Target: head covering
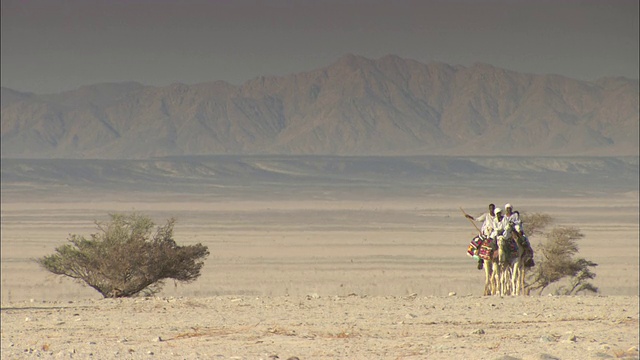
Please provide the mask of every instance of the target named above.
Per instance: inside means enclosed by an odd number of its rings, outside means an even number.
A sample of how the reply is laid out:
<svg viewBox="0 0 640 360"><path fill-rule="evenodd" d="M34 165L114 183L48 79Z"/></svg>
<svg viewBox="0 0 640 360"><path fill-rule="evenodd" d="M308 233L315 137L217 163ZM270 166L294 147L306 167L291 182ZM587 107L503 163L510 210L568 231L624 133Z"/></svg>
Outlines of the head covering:
<svg viewBox="0 0 640 360"><path fill-rule="evenodd" d="M504 207L505 209L509 208L513 209L512 205L509 203L505 204Z"/></svg>
<svg viewBox="0 0 640 360"><path fill-rule="evenodd" d="M495 208L494 212L495 214L502 213L502 209L498 208Z"/></svg>

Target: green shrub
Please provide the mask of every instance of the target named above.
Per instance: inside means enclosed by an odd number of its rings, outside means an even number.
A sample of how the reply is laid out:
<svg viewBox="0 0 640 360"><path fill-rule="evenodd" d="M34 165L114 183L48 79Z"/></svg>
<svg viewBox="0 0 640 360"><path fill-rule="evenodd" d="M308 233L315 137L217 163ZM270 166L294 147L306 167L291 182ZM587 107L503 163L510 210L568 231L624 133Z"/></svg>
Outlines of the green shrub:
<svg viewBox="0 0 640 360"><path fill-rule="evenodd" d="M546 234L546 241L540 244L537 250L536 265L527 278L529 282L526 286L526 293L536 289L540 295L550 285L568 277L569 284L561 286L554 293L561 295L572 295L581 292L599 292L598 288L588 282L597 275L589 269L599 265L583 258L576 258L579 249L576 241L585 236L577 229L572 227L556 227Z"/></svg>
<svg viewBox="0 0 640 360"><path fill-rule="evenodd" d="M70 277L86 284L96 290L106 298L129 297L142 293L147 295L157 293L163 286L163 280L168 279L189 283L198 278L205 259L209 254L208 248L200 244L179 247L173 239L174 218L169 219L166 224L154 230L155 225L149 217L137 214L110 214L111 220L105 223L96 222L98 232L86 237L72 234L68 239L70 243L57 247L54 254L35 260L45 269L55 274Z"/></svg>

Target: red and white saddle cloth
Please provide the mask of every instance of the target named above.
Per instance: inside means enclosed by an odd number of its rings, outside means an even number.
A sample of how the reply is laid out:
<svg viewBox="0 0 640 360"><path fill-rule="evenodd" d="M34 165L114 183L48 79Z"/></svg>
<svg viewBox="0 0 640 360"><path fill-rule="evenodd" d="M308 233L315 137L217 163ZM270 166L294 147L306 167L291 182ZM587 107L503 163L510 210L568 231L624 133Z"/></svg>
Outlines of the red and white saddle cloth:
<svg viewBox="0 0 640 360"><path fill-rule="evenodd" d="M493 254L495 248L490 239L478 235L472 239L468 247L467 251L467 255L476 259L490 260Z"/></svg>

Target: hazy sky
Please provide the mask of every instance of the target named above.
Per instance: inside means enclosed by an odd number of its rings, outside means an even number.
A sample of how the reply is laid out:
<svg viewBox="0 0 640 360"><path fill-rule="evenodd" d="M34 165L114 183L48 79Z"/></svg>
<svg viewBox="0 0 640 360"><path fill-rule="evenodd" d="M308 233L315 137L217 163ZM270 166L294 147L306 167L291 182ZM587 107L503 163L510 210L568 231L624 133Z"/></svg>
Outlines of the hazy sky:
<svg viewBox="0 0 640 360"><path fill-rule="evenodd" d="M167 85L177 81L189 84L223 79L237 85L257 76L285 75L327 66L345 54L352 53L374 59L390 54L427 63L435 61L467 66L480 62L525 73L552 73L585 80L593 80L605 76L639 77L639 0L546 1L542 0L480 1L464 0L418 1L388 0L206 1L184 0L91 0L57 1L1 0L1 85L18 90L45 93L63 91L98 82L137 81L147 85Z"/></svg>

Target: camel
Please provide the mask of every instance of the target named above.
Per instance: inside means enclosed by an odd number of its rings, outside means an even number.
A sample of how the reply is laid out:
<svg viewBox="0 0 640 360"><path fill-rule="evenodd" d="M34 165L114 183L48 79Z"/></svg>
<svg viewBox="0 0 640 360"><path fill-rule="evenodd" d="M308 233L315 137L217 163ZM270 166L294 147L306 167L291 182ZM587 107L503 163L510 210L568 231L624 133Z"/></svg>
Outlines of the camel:
<svg viewBox="0 0 640 360"><path fill-rule="evenodd" d="M512 284L514 295L521 295L525 285L525 277L526 273L525 260L526 262L525 253L525 240L522 236L515 232L514 233L514 239L517 245L517 254L515 260L513 264L513 271Z"/></svg>
<svg viewBox="0 0 640 360"><path fill-rule="evenodd" d="M474 237L475 243L472 241L473 244L478 244L475 249L473 249L475 256L482 258L484 262L485 278L485 282L484 295L495 295L498 283L495 277L497 274L497 262L494 258L497 253L493 249L490 243L490 239L480 236L479 236L475 238ZM470 245L470 247L469 254L472 250Z"/></svg>
<svg viewBox="0 0 640 360"><path fill-rule="evenodd" d="M498 249L499 279L499 291L500 295L520 295L524 287L525 271L524 260L524 248L516 232L503 236L498 236ZM509 253L507 250L510 240L515 240L516 244L516 253Z"/></svg>
<svg viewBox="0 0 640 360"><path fill-rule="evenodd" d="M472 222L480 234L472 240L467 252L469 256L482 258L484 262L485 280L484 295L520 295L524 290L525 270L526 268L525 263L527 259L525 255L525 247L527 242L523 237L519 229L514 229L512 224L507 225L503 235L497 236L493 246L490 244L491 240ZM508 249L511 240L516 241L515 254L512 249ZM465 211L460 209L467 218L472 219ZM497 242L498 252L494 251Z"/></svg>
<svg viewBox="0 0 640 360"><path fill-rule="evenodd" d="M498 271L497 277L498 283L498 293L502 296L511 294L511 282L512 274L511 261L507 257L507 237L501 235L497 237L498 249L498 259L497 263Z"/></svg>
<svg viewBox="0 0 640 360"><path fill-rule="evenodd" d="M484 260L485 279L484 296L491 295L504 294L510 287L506 279L511 279L511 270L499 260L499 251L496 251L495 246L495 241L492 246L492 240L488 238L482 238L483 240L480 246L477 248L476 255Z"/></svg>
<svg viewBox="0 0 640 360"><path fill-rule="evenodd" d="M476 255L484 260L485 280L484 295L510 295L517 287L516 282L522 272L522 255L519 253L516 259L512 255L507 258L508 236L498 236L496 241L493 246L490 239L486 238L474 251ZM468 252L470 256L472 250L470 246ZM498 250L494 250L496 242ZM513 269L514 264L518 270Z"/></svg>
<svg viewBox="0 0 640 360"><path fill-rule="evenodd" d="M522 257L522 252L518 246L518 253L514 254L510 252L507 248L512 237L512 233L508 230L507 235L501 235L497 237L498 247L499 289L500 295L512 295L516 290L516 280L520 279L520 274L522 274L521 268L523 268L521 259Z"/></svg>

